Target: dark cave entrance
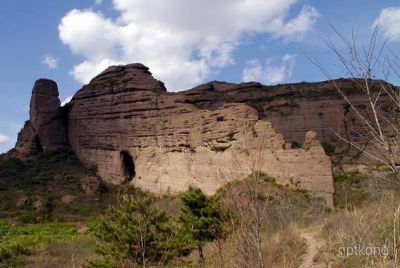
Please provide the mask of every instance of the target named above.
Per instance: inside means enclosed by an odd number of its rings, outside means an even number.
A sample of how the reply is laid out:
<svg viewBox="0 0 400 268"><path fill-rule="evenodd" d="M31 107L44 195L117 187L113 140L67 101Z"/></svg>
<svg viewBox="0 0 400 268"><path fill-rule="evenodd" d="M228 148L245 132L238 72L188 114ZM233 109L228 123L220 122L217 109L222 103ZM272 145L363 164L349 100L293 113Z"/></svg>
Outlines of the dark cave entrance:
<svg viewBox="0 0 400 268"><path fill-rule="evenodd" d="M133 159L133 158L129 152L124 150L120 152L121 164L121 168L126 182L130 182L135 176L136 175L135 166Z"/></svg>

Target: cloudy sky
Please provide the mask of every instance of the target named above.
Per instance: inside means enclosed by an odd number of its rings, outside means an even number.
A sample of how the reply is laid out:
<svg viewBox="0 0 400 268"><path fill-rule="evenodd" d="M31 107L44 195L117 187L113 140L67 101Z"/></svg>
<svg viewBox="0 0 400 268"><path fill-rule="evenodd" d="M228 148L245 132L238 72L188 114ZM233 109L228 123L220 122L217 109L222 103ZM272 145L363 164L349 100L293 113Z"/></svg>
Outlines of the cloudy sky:
<svg viewBox="0 0 400 268"><path fill-rule="evenodd" d="M66 101L84 84L97 74L110 65L140 62L148 66L156 78L162 80L170 91L184 90L213 79L232 82L257 81L267 84L323 80L325 76L306 58L317 57L337 77L343 77L347 74L338 66L324 42L329 39L337 41L331 24L346 36L354 30L360 43L367 43L375 23L379 23L382 37L388 37L388 45L395 53L400 52L400 0L338 0L332 1L310 0L60 0L54 1L36 0L32 1L3 1L0 13L0 57L2 65L0 73L0 153L13 147L18 132L28 117L29 100L34 81L39 78L49 78L57 81L62 101Z"/></svg>

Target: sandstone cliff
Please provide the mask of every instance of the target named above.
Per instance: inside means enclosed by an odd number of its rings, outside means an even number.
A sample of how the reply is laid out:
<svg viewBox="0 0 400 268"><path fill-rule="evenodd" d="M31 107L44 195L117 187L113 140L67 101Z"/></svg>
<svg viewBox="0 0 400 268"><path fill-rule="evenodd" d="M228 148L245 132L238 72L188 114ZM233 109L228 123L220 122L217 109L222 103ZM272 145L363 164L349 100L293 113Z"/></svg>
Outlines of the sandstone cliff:
<svg viewBox="0 0 400 268"><path fill-rule="evenodd" d="M252 83L237 85L222 83L211 83L182 93L167 93L162 83L154 79L144 65L135 64L110 68L92 80L90 84L82 88L73 98L68 115L68 137L71 146L85 164L97 166L99 175L104 179L116 183L129 182L158 194L184 190L190 185L198 186L210 195L228 181L245 177L254 169L263 171L277 178L280 183L308 189L325 198L332 204L333 189L330 159L324 153L318 142L308 142L313 145L306 149L301 148L293 149L274 129L270 123L259 119L264 117L254 105L249 105L244 94L252 89L265 91L260 84ZM307 131L302 131L303 141Z"/></svg>
<svg viewBox="0 0 400 268"><path fill-rule="evenodd" d="M36 81L32 91L32 96L30 104L30 120L26 121L24 126L20 133L13 153L22 158L28 155L33 155L40 152L52 150L68 144L67 140L66 125L63 119L63 114L60 105L59 94L57 84L53 81L46 79L40 79Z"/></svg>
<svg viewBox="0 0 400 268"><path fill-rule="evenodd" d="M346 93L349 99L355 106L365 104L366 100L362 91L364 81L356 79L339 79L334 81L327 81L316 83L301 83L272 86L265 86L258 83L250 83L234 84L215 81L194 88L185 92L179 93L186 96L185 102L193 104L200 108L212 108L224 103L234 102L239 103L245 103L255 108L258 112L260 119L270 121L276 131L282 134L287 142L301 145L304 141L306 132L312 130L316 132L321 143L326 144L338 145L338 134L348 137L350 131L353 127L353 123L348 115L349 109L348 104L333 86L333 82ZM370 84L380 89L382 81L372 81ZM385 100L384 95L380 99Z"/></svg>
<svg viewBox="0 0 400 268"><path fill-rule="evenodd" d="M115 183L131 183L159 194L184 190L190 185L198 186L210 194L230 180L243 178L253 170L259 170L276 177L278 182L288 186L304 188L326 199L329 205L333 205L333 189L331 160L324 152L321 143L337 144L336 132L347 132L346 105L329 82L315 83L304 83L269 87L256 83L233 84L221 82L211 82L184 92L168 93L162 83L153 78L147 67L140 64L110 67L77 92L70 103L62 111L59 106L58 91L46 89L48 84L43 85L44 96L34 89L31 106L31 117L19 137L16 149L19 153L26 155L36 150L35 146L45 150L68 143L85 165L97 167L98 175L107 181ZM357 80L339 80L342 86L353 92L352 97L354 101L364 101L356 91ZM49 109L39 111L35 103L41 103Z"/></svg>

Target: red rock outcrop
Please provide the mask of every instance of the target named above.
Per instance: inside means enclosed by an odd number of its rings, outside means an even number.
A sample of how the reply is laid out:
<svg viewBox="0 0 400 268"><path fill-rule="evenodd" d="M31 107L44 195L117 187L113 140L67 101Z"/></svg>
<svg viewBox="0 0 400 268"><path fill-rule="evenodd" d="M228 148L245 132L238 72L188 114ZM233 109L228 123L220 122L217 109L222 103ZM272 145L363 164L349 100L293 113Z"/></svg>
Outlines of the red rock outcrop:
<svg viewBox="0 0 400 268"><path fill-rule="evenodd" d="M352 135L353 123L349 115L349 106L333 85L335 83L346 95L355 106L366 104L366 98L362 91L365 81L356 79L337 79L339 80L314 83L301 83L272 86L264 86L255 82L236 84L215 81L194 88L185 92L180 93L186 96L185 102L191 103L201 108L212 108L223 103L232 102L245 103L255 108L258 112L260 119L270 121L276 131L282 134L287 142L302 145L307 131L312 130L316 132L321 143L323 144L338 145L338 134L350 139L360 135ZM371 81L371 86L381 88L382 81ZM385 96L381 95L381 101L385 102Z"/></svg>
<svg viewBox="0 0 400 268"><path fill-rule="evenodd" d="M306 148L292 148L285 141L282 135L278 134L269 122L260 119L261 115L256 106L250 105L241 94L257 88L264 90L260 84L250 83L236 85L214 82L185 92L175 93L167 93L163 84L153 78L146 67L137 63L125 66L111 67L94 79L75 94L69 107L68 118L68 137L70 145L82 162L89 166L96 166L98 175L107 181L115 183L129 182L158 194L185 190L191 185L201 187L206 193L211 194L228 181L245 177L254 169L263 171L277 178L278 182L296 187L303 187L326 199L329 205L333 204L332 200L334 191L332 182L331 161L313 135L309 134L311 145Z"/></svg>
<svg viewBox="0 0 400 268"><path fill-rule="evenodd" d="M46 79L40 79L36 81L32 91L32 96L30 106L30 120L26 121L24 126L18 136L17 143L13 153L17 156L22 156L33 155L45 151L53 150L59 148L68 144L67 139L65 122L63 120L63 113L60 104L58 88L56 82Z"/></svg>
<svg viewBox="0 0 400 268"><path fill-rule="evenodd" d="M158 194L181 191L192 185L200 187L207 193L211 194L228 181L245 177L253 170L259 170L276 177L278 182L288 186L305 188L326 199L329 205L333 204L332 166L330 158L325 154L321 144L338 145L337 133L360 139L352 131L352 123L348 106L332 85L332 81L317 83L301 83L288 85L264 86L258 83L233 84L214 81L183 92L168 93L163 83L153 78L148 68L141 64L132 64L124 66L112 66L100 74L76 93L69 105L61 109L56 84L48 80L39 80L35 85L32 96L30 117L19 136L16 151L24 156L43 150L49 150L68 144L86 166L97 167L97 174L105 181L116 183L131 183ZM360 80L334 80L357 106L366 102L359 88Z"/></svg>

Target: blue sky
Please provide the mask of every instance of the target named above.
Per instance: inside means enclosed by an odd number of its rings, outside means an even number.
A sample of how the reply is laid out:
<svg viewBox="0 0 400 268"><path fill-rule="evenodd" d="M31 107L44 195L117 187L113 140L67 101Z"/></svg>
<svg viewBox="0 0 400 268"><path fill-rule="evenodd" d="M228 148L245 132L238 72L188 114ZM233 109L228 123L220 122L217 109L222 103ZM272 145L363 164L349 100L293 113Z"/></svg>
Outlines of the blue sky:
<svg viewBox="0 0 400 268"><path fill-rule="evenodd" d="M337 39L329 24L333 24L342 33L349 35L352 29L357 29L360 43L367 42L372 30L372 26L379 17L383 34L390 36L388 44L395 52L399 52L400 32L400 4L398 0L337 0L333 1L309 0L104 0L67 0L61 1L36 0L32 1L3 1L0 13L0 57L2 65L0 73L0 152L4 152L13 147L17 135L27 117L31 91L34 81L39 78L50 78L58 83L61 101L70 97L84 84L108 65L141 62L150 67L155 77L165 82L170 91L187 89L200 83L215 80L234 82L254 80L267 84L306 81L317 81L325 78L305 55L316 57L337 77L347 75L340 69L335 67L335 60L323 41L329 38Z"/></svg>

